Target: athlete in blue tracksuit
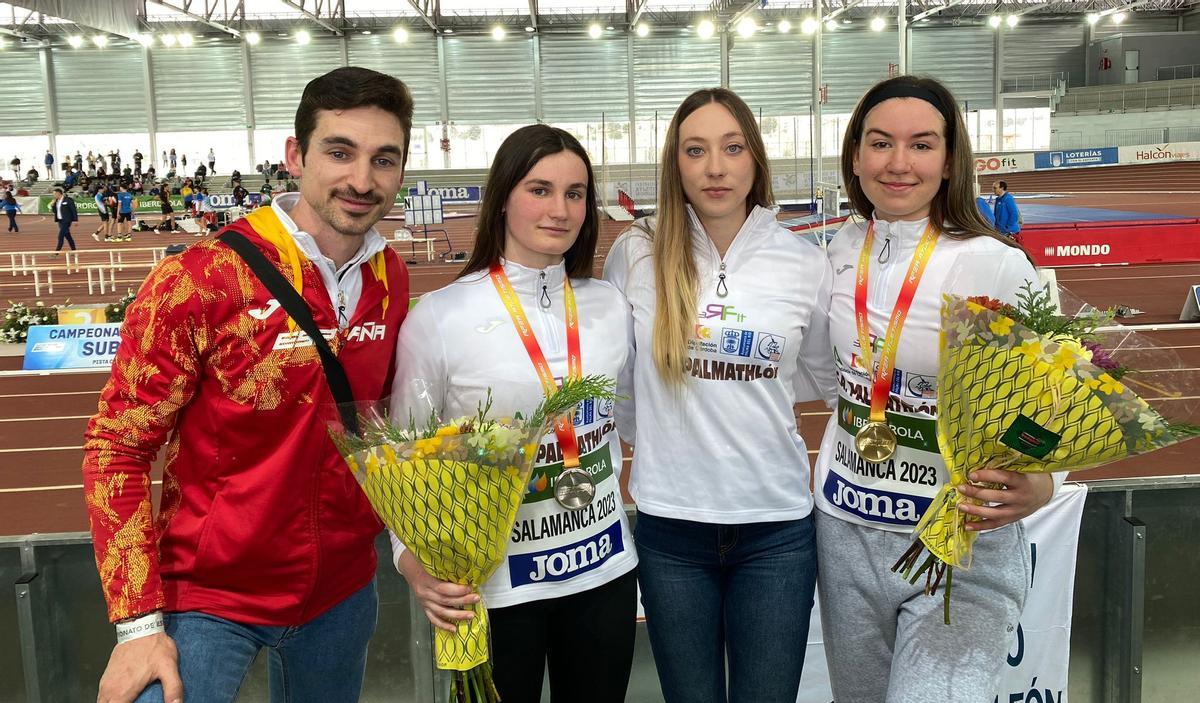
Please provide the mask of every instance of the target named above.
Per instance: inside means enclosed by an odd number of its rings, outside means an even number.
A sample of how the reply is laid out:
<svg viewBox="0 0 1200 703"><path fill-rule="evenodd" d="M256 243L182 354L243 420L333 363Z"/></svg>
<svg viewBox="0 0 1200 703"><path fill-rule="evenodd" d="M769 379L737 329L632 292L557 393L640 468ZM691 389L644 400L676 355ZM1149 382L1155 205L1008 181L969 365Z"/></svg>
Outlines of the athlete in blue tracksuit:
<svg viewBox="0 0 1200 703"><path fill-rule="evenodd" d="M1020 217L1013 195L1008 192L1006 180L993 183L993 190L996 197L994 205L994 220L997 231L1006 236L1013 237L1020 232Z"/></svg>

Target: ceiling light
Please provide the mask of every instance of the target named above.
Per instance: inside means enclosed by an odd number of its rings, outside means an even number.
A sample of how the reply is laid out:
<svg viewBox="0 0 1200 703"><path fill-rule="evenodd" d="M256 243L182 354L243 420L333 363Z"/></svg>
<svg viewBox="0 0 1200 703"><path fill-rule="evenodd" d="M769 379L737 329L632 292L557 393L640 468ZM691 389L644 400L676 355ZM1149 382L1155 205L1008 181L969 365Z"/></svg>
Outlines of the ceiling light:
<svg viewBox="0 0 1200 703"><path fill-rule="evenodd" d="M370 30L364 30L360 33L363 35L368 36L372 35L372 31Z"/></svg>
<svg viewBox="0 0 1200 703"><path fill-rule="evenodd" d="M188 33L182 33L178 35L178 41L180 46L185 47L191 47L194 42L193 36Z"/></svg>
<svg viewBox="0 0 1200 703"><path fill-rule="evenodd" d="M831 19L825 22L825 27L826 31L831 32L835 31L840 27L836 20Z"/></svg>
<svg viewBox="0 0 1200 703"><path fill-rule="evenodd" d="M650 28L646 23L642 22L637 25L636 32L639 37L646 37L650 32Z"/></svg>
<svg viewBox="0 0 1200 703"><path fill-rule="evenodd" d="M68 42L71 47L75 48L79 48L84 44L84 40L81 36L73 35L68 38Z"/></svg>
<svg viewBox="0 0 1200 703"><path fill-rule="evenodd" d="M715 25L710 19L704 19L697 25L697 33L699 37L706 39L712 37L715 31Z"/></svg>
<svg viewBox="0 0 1200 703"><path fill-rule="evenodd" d="M816 32L819 27L819 23L814 17L806 17L801 24L801 29L802 33L811 35Z"/></svg>
<svg viewBox="0 0 1200 703"><path fill-rule="evenodd" d="M154 37L150 34L138 34L133 37L139 44L146 48L152 47L154 42Z"/></svg>
<svg viewBox="0 0 1200 703"><path fill-rule="evenodd" d="M1100 20L1100 15L1096 13L1090 13L1086 15L1086 20L1089 25L1094 25Z"/></svg>
<svg viewBox="0 0 1200 703"><path fill-rule="evenodd" d="M528 26L525 26L525 32L530 33L532 33L536 31L535 27L526 25Z"/></svg>
<svg viewBox="0 0 1200 703"><path fill-rule="evenodd" d="M1014 14L1009 14L1006 19L1006 23L1009 28L1015 28L1019 22L1019 16Z"/></svg>
<svg viewBox="0 0 1200 703"><path fill-rule="evenodd" d="M248 44L253 45L258 45L261 41L262 37L257 31L252 31L245 34L245 39Z"/></svg>
<svg viewBox="0 0 1200 703"><path fill-rule="evenodd" d="M777 26L777 31L781 33L787 33L791 31L792 26L789 20L784 19L780 20Z"/></svg>
<svg viewBox="0 0 1200 703"><path fill-rule="evenodd" d="M593 23L588 28L588 35L593 39L598 39L603 35L603 30L600 25Z"/></svg>
<svg viewBox="0 0 1200 703"><path fill-rule="evenodd" d="M107 36L103 35L96 35L92 37L92 43L98 48L103 48L107 45L108 41Z"/></svg>
<svg viewBox="0 0 1200 703"><path fill-rule="evenodd" d="M454 33L454 29L452 28L447 27L442 30L444 34L452 34Z"/></svg>
<svg viewBox="0 0 1200 703"><path fill-rule="evenodd" d="M166 34L161 37L162 44L167 47L174 47L177 43L177 39L176 35L172 34Z"/></svg>
<svg viewBox="0 0 1200 703"><path fill-rule="evenodd" d="M879 32L883 31L887 27L887 22L881 17L874 17L870 22L870 28L872 31Z"/></svg>
<svg viewBox="0 0 1200 703"><path fill-rule="evenodd" d="M1112 16L1112 20L1114 24L1121 24L1127 18L1127 14L1124 12L1117 12Z"/></svg>
<svg viewBox="0 0 1200 703"><path fill-rule="evenodd" d="M394 41L401 43L406 42L409 37L409 33L404 27L398 27L393 30L392 35Z"/></svg>
<svg viewBox="0 0 1200 703"><path fill-rule="evenodd" d="M294 35L295 40L298 44L303 45L309 44L311 40L311 36L309 32L305 30L298 30Z"/></svg>
<svg viewBox="0 0 1200 703"><path fill-rule="evenodd" d="M745 17L739 21L737 28L738 35L744 38L749 38L756 32L758 28L756 23L753 18Z"/></svg>
<svg viewBox="0 0 1200 703"><path fill-rule="evenodd" d="M491 35L493 39L499 41L504 39L506 35L506 31L503 26L498 26L493 27L491 31Z"/></svg>
<svg viewBox="0 0 1200 703"><path fill-rule="evenodd" d="M1002 21L1001 17L997 15L993 15L988 18L988 22L989 26L993 28L997 28L1001 25Z"/></svg>

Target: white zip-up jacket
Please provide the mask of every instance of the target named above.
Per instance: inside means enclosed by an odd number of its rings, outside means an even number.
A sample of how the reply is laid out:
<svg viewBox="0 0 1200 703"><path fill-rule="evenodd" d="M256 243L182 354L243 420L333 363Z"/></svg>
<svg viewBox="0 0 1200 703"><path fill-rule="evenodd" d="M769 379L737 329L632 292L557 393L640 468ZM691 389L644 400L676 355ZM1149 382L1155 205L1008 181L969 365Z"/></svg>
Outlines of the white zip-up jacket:
<svg viewBox="0 0 1200 703"><path fill-rule="evenodd" d="M480 591L488 607L501 607L578 593L600 586L633 569L637 563L619 485L623 457L611 402L587 401L578 408L574 429L579 440L581 466L590 472L598 487L591 505L573 512L558 505L553 496L553 483L562 468L561 450L553 430L542 438L528 489L512 532L505 561ZM442 420L474 415L491 390L493 416L530 413L545 397L534 366L487 271L470 274L435 292L429 293L410 311L400 332L391 409L393 418L429 417L428 403L419 399L424 384ZM628 306L619 291L604 281L591 279L571 279L579 316L582 372L617 378L630 355ZM561 380L568 372L562 263L539 271L506 261L503 268L518 296L539 345L555 377ZM394 563L404 549L393 534Z"/></svg>
<svg viewBox="0 0 1200 703"><path fill-rule="evenodd" d="M722 259L689 206L689 214L699 273L699 295L695 337L689 343L689 376L680 390L665 384L658 372L651 353L656 301L650 237L636 225L621 236L608 254L604 276L624 292L632 308L636 354L634 364L618 390L630 399L619 403L617 415L624 439L637 442L629 488L640 510L656 516L719 524L735 524L801 519L812 510L808 450L797 430L793 406L799 400L832 395L835 381L828 336L828 307L831 273L823 252L777 223L774 210L755 207ZM723 264L728 294L721 296L716 287ZM654 218L638 223L653 229Z"/></svg>
<svg viewBox="0 0 1200 703"><path fill-rule="evenodd" d="M868 223L853 219L841 228L829 245L828 253L834 274L830 329L838 375L837 407L826 428L817 462L814 490L818 510L854 523L891 531L910 532L948 477L936 439L938 352L942 293L966 296L988 296L1016 305L1016 295L1028 281L1040 286L1038 274L1022 251L985 236L961 241L941 235L924 272L901 333L886 419L896 432L899 446L890 460L874 465L859 457L854 447L854 434L869 418L872 381L862 362L855 321L855 274ZM906 222L875 221L875 239L870 257L867 306L875 361L909 265L928 220ZM1056 474L1056 488L1063 476Z"/></svg>
<svg viewBox="0 0 1200 703"><path fill-rule="evenodd" d="M299 193L287 193L275 198L270 205L303 254L314 264L319 272L336 314L339 327L344 329L356 310L363 287L361 265L379 252L386 248L387 244L374 226L368 231L358 251L340 268L335 268L333 260L323 255L312 236L299 228L289 214L301 198Z"/></svg>

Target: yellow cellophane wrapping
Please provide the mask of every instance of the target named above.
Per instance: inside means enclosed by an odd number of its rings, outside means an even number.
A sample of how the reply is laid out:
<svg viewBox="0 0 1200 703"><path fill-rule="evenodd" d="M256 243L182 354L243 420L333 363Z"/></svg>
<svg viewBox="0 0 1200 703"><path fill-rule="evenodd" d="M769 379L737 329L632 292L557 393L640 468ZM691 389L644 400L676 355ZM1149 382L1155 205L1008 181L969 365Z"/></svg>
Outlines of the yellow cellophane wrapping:
<svg viewBox="0 0 1200 703"><path fill-rule="evenodd" d="M949 296L943 309L937 438L950 477L917 525L918 536L930 553L954 568L970 568L971 547L978 532L965 530L967 516L956 509L960 500L970 500L956 490L972 471L989 468L1035 473L1086 469L1170 443L1164 420L1118 381L1090 364L1090 353L1072 341L1050 340L1020 326L996 311ZM1041 459L1017 451L1000 440L1020 414L1061 437L1057 445Z"/></svg>
<svg viewBox="0 0 1200 703"><path fill-rule="evenodd" d="M400 458L392 446L386 445L365 450L348 459L367 497L385 525L394 532L431 575L441 580L480 587L502 562L516 515L522 501L532 461L524 461L522 466L496 466L471 461L434 458ZM488 618L483 602L474 607L475 618L459 622L455 633L435 628L434 648L436 665L443 670L468 671L488 661ZM459 437L445 437L447 444L463 440Z"/></svg>

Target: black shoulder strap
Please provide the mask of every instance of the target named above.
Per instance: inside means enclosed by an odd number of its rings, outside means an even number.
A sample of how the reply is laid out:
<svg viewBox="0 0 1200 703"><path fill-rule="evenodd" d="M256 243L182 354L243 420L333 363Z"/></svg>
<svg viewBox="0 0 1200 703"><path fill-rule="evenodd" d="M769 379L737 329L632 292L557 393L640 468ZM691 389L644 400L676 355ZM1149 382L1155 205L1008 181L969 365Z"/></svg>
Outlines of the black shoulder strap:
<svg viewBox="0 0 1200 703"><path fill-rule="evenodd" d="M240 256L282 307L312 339L320 357L329 386L347 431L356 435L359 430L352 389L342 363L332 351L316 323L307 304L293 286L275 266L271 264L261 251L242 234L234 230L227 229L217 237Z"/></svg>

